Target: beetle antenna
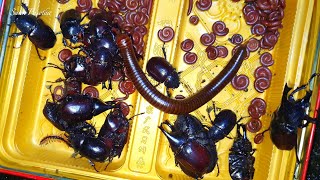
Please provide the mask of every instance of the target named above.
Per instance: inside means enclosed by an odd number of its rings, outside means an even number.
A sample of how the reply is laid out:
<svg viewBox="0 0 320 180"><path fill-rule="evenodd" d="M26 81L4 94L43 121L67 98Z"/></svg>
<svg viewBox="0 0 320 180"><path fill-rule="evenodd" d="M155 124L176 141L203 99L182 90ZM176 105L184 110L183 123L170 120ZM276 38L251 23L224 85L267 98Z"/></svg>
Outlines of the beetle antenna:
<svg viewBox="0 0 320 180"><path fill-rule="evenodd" d="M136 116L142 115L146 113L143 113L145 112L134 115L128 119L130 121L131 120Z"/></svg>

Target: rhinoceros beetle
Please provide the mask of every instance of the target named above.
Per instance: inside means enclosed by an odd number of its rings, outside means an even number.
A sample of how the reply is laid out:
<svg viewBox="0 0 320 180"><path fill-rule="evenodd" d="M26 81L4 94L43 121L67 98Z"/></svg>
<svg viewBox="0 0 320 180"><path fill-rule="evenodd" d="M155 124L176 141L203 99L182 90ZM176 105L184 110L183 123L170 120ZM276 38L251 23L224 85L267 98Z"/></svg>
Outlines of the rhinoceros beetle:
<svg viewBox="0 0 320 180"><path fill-rule="evenodd" d="M209 138L215 143L216 143L226 137L230 138L228 136L228 134L231 132L235 125L239 123L245 117L241 117L238 121L236 115L232 110L226 109L222 110L218 113L217 114L216 110L221 108L216 108L215 104L213 102L213 108L207 108L207 112L212 125L211 127L206 127L209 129L208 134ZM213 109L215 115L215 119L213 120L211 119L210 112Z"/></svg>
<svg viewBox="0 0 320 180"><path fill-rule="evenodd" d="M159 128L164 134L167 138L170 144L170 146L174 154L176 163L186 175L197 179L202 178L204 174L212 172L217 163L217 153L215 144L209 139L207 131L201 123L197 118L189 114L185 115L179 115L176 121L173 126L169 121L162 122L159 127ZM165 131L164 125L166 125L170 128L171 132Z"/></svg>
<svg viewBox="0 0 320 180"><path fill-rule="evenodd" d="M102 102L100 99L91 97L87 95L75 94L73 95L66 95L61 99L56 102L55 101L51 102L47 101L44 107L43 112L44 116L56 127L60 130L64 131L70 124L74 124L88 120L92 119L92 117L98 115L107 110L117 107L116 102L112 101Z"/></svg>
<svg viewBox="0 0 320 180"><path fill-rule="evenodd" d="M312 95L312 91L308 90L303 98L296 100L294 98L294 94L304 89L306 89L314 77L319 76L320 74L315 73L311 77L308 83L301 86L292 91L289 95L289 93L292 89L286 84L283 91L282 99L280 107L274 112L270 125L269 129L266 130L261 133L262 135L270 129L270 136L273 143L278 149L283 150L292 150L293 148L297 148L297 134L298 128L302 128L307 126L310 122L315 124L316 119L309 117L306 113L306 108L308 108L310 104L309 102ZM306 120L306 123L303 123L303 120Z"/></svg>
<svg viewBox="0 0 320 180"><path fill-rule="evenodd" d="M237 136L230 150L229 157L229 171L230 175L233 180L252 180L253 178L255 169L254 168L255 157L253 155L255 151L256 150L252 148L252 146L251 142L247 139L245 125L239 124L237 124ZM240 130L240 126L243 130L243 135L241 135Z"/></svg>
<svg viewBox="0 0 320 180"><path fill-rule="evenodd" d="M45 116L49 119L53 121L54 121L54 119L60 118L67 122L74 123L92 119L94 115L95 116L98 115L105 111L113 108L116 107L116 103L114 101L102 102L100 99L91 97L87 95L68 95L61 99L57 102L51 102L47 101L43 111ZM55 116L53 115L56 114Z"/></svg>
<svg viewBox="0 0 320 180"><path fill-rule="evenodd" d="M69 39L71 43L76 43L82 41L84 30L86 25L82 25L80 24L87 15L81 18L81 14L77 11L74 9L70 9L64 12L63 12L60 18L60 28L63 35L63 43L65 46L72 47L69 45L67 45L66 39Z"/></svg>
<svg viewBox="0 0 320 180"><path fill-rule="evenodd" d="M23 38L19 47L21 46L26 37L27 36L28 36L31 42L35 45L36 49L38 55L41 60L43 60L47 57L41 57L38 49L46 50L51 48L55 45L56 41L56 36L52 29L46 24L38 17L29 14L29 10L26 4L21 1L21 5L22 7L26 12L26 14L22 14L14 15L11 16L11 23L14 23L21 32L17 33L14 33L9 36L14 38L23 35Z"/></svg>
<svg viewBox="0 0 320 180"><path fill-rule="evenodd" d="M74 78L81 82L85 84L96 86L100 83L102 84L102 88L106 88L105 81L109 81L109 85L108 89L112 89L111 80L112 76L116 69L124 69L113 62L113 58L109 51L102 48L97 51L92 59L89 58L89 62L87 63L88 57L76 54L72 55L72 56L69 60L64 62L63 68L60 67L54 64L50 63L45 67L43 69L51 67L61 70L66 78Z"/></svg>
<svg viewBox="0 0 320 180"><path fill-rule="evenodd" d="M95 166L94 162L104 162L109 161L109 164L116 156L120 157L128 138L129 122L134 116L129 119L125 117L120 108L114 108L108 115L97 136L92 129L92 127L85 126L80 123L70 127L70 128L65 129L65 137L53 135L47 136L40 141L40 145L48 143L51 140L59 140L64 142L75 150L74 157L79 153L82 157L86 157L93 168L98 171Z"/></svg>
<svg viewBox="0 0 320 180"><path fill-rule="evenodd" d="M146 67L147 72L152 78L158 82L157 86L163 82L166 87L167 93L170 98L170 94L168 88L178 88L180 85L180 79L179 74L182 72L177 72L175 68L167 61L166 57L166 53L163 46L162 51L163 49L164 58L162 57L153 57L148 60Z"/></svg>
<svg viewBox="0 0 320 180"><path fill-rule="evenodd" d="M81 51L83 51L89 56L93 56L97 50L98 51L101 48L107 49L112 55L115 59L119 58L119 51L115 41L115 35L119 30L117 26L112 23L112 15L104 10L103 9L100 13L94 14L94 15L89 22L87 27L85 28L83 36L83 41L84 46L81 47ZM121 59L122 62L122 57Z"/></svg>

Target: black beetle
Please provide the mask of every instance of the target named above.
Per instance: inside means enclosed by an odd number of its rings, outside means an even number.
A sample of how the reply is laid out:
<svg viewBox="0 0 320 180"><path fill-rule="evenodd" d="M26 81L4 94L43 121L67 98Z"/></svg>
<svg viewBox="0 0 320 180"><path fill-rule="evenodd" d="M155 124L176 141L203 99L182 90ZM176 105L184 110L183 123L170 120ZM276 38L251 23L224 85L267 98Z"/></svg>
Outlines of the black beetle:
<svg viewBox="0 0 320 180"><path fill-rule="evenodd" d="M166 60L166 53L163 46L162 51L163 49L164 58L162 57L153 57L148 60L146 67L147 73L155 80L159 83L157 86L162 83L166 86L168 95L170 98L170 92L169 94L168 88L178 88L180 85L180 79L179 74L182 72L177 72L175 68Z"/></svg>
<svg viewBox="0 0 320 180"><path fill-rule="evenodd" d="M100 83L102 84L102 88L106 88L105 81L109 81L109 85L108 89L112 89L111 80L114 73L116 69L120 69L122 67L113 62L113 58L110 52L104 48L100 48L91 59L87 62L88 57L76 54L72 55L72 56L69 60L64 62L63 68L60 67L54 64L50 63L45 67L43 69L51 67L61 70L65 77L66 78L74 78L79 81L85 84L96 86Z"/></svg>
<svg viewBox="0 0 320 180"><path fill-rule="evenodd" d="M207 108L208 115L212 125L212 127L208 127L209 129L208 135L211 140L215 143L216 143L221 140L229 136L227 135L231 132L235 125L243 119L243 117L241 117L237 122L237 118L236 114L232 111L228 109L222 110L217 114L215 105L213 102L213 108L215 116L215 118L216 119L212 120L210 114L211 108Z"/></svg>
<svg viewBox="0 0 320 180"><path fill-rule="evenodd" d="M274 112L270 125L269 129L262 132L262 134L269 130L270 130L270 136L273 143L278 149L283 150L292 150L293 148L297 148L297 133L298 129L307 126L310 122L315 124L316 119L310 117L306 114L306 110L310 104L310 99L312 95L312 91L308 90L303 98L296 100L294 98L294 94L304 89L306 89L314 77L319 76L320 74L315 73L311 77L308 83L299 87L294 90L289 94L292 89L286 84L283 91L282 99L280 107ZM303 123L303 120L306 120L306 123Z"/></svg>
<svg viewBox="0 0 320 180"><path fill-rule="evenodd" d="M159 128L164 134L167 138L170 144L170 146L175 156L176 163L186 175L197 179L202 178L204 174L212 172L217 163L217 153L215 144L209 139L207 130L203 127L201 122L195 117L189 114L185 115L179 115L174 125L171 125L169 121L162 122L159 127ZM171 132L167 132L164 128L163 125L167 125L171 130Z"/></svg>
<svg viewBox="0 0 320 180"><path fill-rule="evenodd" d="M64 137L52 135L53 136L47 136L40 141L40 145L48 143L51 140L60 140L64 142L75 150L74 157L78 154L88 159L90 164L97 172L94 162L104 162L109 161L109 164L116 156L120 157L128 138L129 126L129 122L134 116L129 119L125 117L120 108L115 108L107 115L106 119L97 136L95 136L94 132L91 127L85 126L81 124L81 123L64 130L66 139Z"/></svg>
<svg viewBox="0 0 320 180"><path fill-rule="evenodd" d="M60 28L62 32L63 36L63 43L65 46L72 47L69 45L67 45L66 39L69 39L71 43L76 43L82 41L85 25L82 25L80 24L86 16L85 16L81 18L81 14L77 11L74 9L70 9L64 12L63 12L60 18Z"/></svg>
<svg viewBox="0 0 320 180"><path fill-rule="evenodd" d="M101 99L91 97L87 95L81 95L76 94L72 95L67 95L63 98L56 102L51 102L47 101L43 110L44 116L56 127L61 130L63 130L71 124L75 124L81 122L92 119L94 115L95 116L110 109L117 107L116 103L113 101L109 101L105 103L100 100Z"/></svg>
<svg viewBox="0 0 320 180"><path fill-rule="evenodd" d="M11 23L15 23L17 27L21 32L12 34L9 36L14 38L23 35L23 38L19 47L21 46L27 35L32 43L35 45L37 52L38 55L41 60L43 60L46 58L40 56L38 48L45 50L52 48L55 44L57 39L55 34L51 28L43 22L40 18L33 15L30 15L29 12L27 5L21 2L21 5L26 12L26 14L16 15L12 15L11 18Z"/></svg>
<svg viewBox="0 0 320 180"><path fill-rule="evenodd" d="M94 14L84 31L83 37L83 41L82 41L84 45L81 50L85 52L88 56L94 56L92 55L101 48L105 48L106 49L111 53L113 57L118 56L119 56L118 48L115 41L115 33L117 32L118 28L113 24L112 23L112 15L104 10L103 9L100 13Z"/></svg>
<svg viewBox="0 0 320 180"><path fill-rule="evenodd" d="M253 155L255 151L256 150L252 148L252 146L251 142L247 139L245 125L239 124L237 126L237 136L230 150L229 157L229 171L230 175L233 180L252 180L253 178L255 169L254 168L255 157ZM243 131L243 135L241 135L240 131L240 127L242 127Z"/></svg>

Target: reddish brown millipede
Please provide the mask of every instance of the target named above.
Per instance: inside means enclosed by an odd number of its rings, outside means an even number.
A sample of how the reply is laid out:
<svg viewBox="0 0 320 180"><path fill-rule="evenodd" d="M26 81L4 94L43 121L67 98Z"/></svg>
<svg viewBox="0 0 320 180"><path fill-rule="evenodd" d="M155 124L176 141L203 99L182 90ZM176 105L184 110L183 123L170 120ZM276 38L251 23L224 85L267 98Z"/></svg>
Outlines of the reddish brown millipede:
<svg viewBox="0 0 320 180"><path fill-rule="evenodd" d="M123 57L124 63L127 70L128 76L132 81L134 85L140 94L152 105L162 111L166 113L173 114L186 114L191 112L197 109L209 101L219 93L232 79L236 74L242 64L243 60L246 55L246 46L240 46L234 55L222 71L208 84L203 88L199 91L193 95L187 98L183 99L172 99L164 95L155 88L149 81L142 70L139 65L136 57L134 51L131 40L127 35L121 34L117 36L116 41L120 51L121 56Z"/></svg>

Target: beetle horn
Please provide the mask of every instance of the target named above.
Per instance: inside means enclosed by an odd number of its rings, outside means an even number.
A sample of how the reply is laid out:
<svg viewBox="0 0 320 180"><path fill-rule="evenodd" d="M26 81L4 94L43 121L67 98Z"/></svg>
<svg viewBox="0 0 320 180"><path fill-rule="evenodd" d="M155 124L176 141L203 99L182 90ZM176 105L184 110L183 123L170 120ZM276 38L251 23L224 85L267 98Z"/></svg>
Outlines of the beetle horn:
<svg viewBox="0 0 320 180"><path fill-rule="evenodd" d="M100 100L101 99L93 98L94 109L93 114L95 116L107 110L118 107L118 105L114 103L116 102L114 101L108 101L105 103Z"/></svg>
<svg viewBox="0 0 320 180"><path fill-rule="evenodd" d="M158 127L164 134L167 138L170 144L171 148L173 152L179 153L179 147L181 147L185 142L186 144L187 140L184 136L181 135L183 134L178 133L170 132L172 133L167 132L163 127L164 126L162 125L166 123L161 123L159 127Z"/></svg>

